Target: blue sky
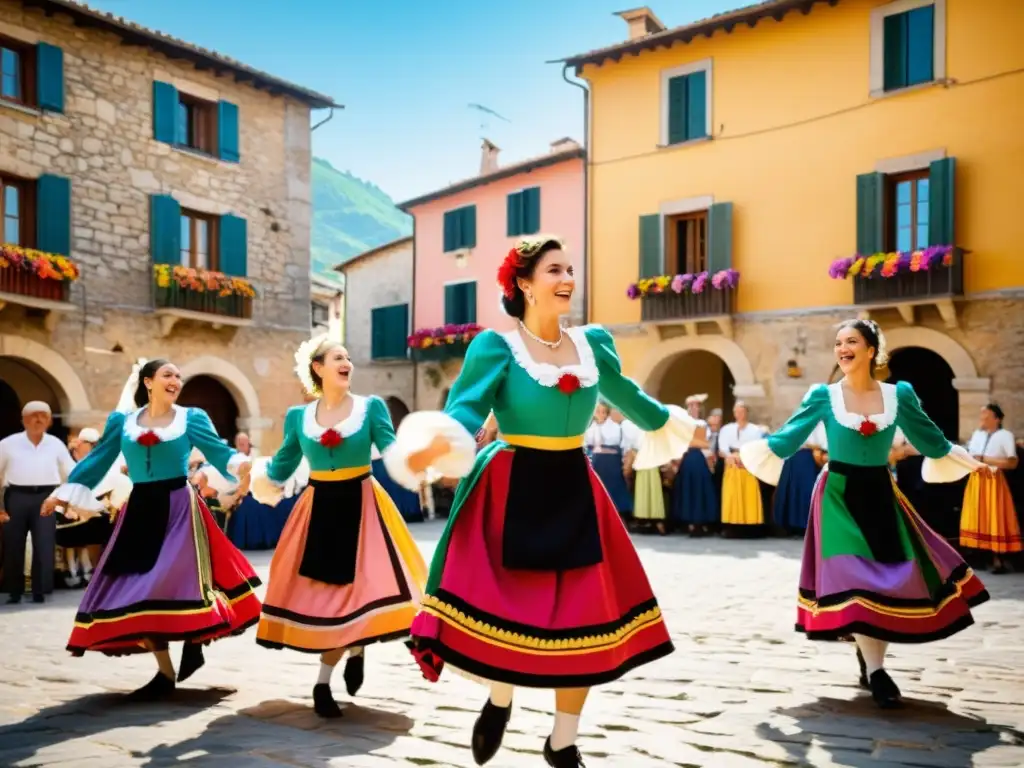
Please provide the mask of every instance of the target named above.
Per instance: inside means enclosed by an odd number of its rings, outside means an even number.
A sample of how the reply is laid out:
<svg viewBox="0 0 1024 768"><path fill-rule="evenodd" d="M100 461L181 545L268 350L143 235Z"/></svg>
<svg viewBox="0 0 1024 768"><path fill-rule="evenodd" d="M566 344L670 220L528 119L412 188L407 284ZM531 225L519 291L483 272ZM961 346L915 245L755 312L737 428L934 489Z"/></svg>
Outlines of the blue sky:
<svg viewBox="0 0 1024 768"><path fill-rule="evenodd" d="M374 182L398 202L478 173L480 138L485 135L501 147L503 163L543 153L551 141L567 135L582 140L582 93L561 80L561 67L544 62L625 40L626 24L612 13L632 6L629 0L508 0L494 4L478 0L373 0L369 3L347 0L233 0L90 0L90 5L225 54L283 78L329 95L347 107L314 133L313 151L336 166ZM751 2L741 0L654 0L652 9L670 28ZM510 123L490 117L487 126L469 104L479 103L503 115ZM314 122L327 114L314 113Z"/></svg>

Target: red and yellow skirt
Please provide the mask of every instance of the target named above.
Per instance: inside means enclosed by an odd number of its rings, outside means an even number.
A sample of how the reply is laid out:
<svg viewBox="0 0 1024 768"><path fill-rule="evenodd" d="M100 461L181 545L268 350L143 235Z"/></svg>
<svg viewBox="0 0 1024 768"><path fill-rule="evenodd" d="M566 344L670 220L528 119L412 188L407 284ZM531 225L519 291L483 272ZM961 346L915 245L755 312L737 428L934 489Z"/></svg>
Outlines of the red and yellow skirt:
<svg viewBox="0 0 1024 768"><path fill-rule="evenodd" d="M1004 472L974 472L970 476L965 489L960 526L960 544L964 547L991 551L1000 554L1024 551L1024 544L1012 496Z"/></svg>

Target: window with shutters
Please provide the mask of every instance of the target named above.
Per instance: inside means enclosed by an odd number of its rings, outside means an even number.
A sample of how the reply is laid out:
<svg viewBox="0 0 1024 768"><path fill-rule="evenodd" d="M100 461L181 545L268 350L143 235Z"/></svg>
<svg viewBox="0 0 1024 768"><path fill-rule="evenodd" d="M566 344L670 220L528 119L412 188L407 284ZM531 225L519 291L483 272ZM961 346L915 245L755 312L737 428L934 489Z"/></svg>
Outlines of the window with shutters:
<svg viewBox="0 0 1024 768"><path fill-rule="evenodd" d="M408 303L388 306L371 309L371 359L375 360L398 359L404 359L408 357L408 349L407 342L409 330L409 310Z"/></svg>
<svg viewBox="0 0 1024 768"><path fill-rule="evenodd" d="M665 269L667 274L679 274L683 273L696 274L708 269L707 248L707 211L701 211L665 217Z"/></svg>
<svg viewBox="0 0 1024 768"><path fill-rule="evenodd" d="M873 95L883 95L910 87L945 80L945 12L946 0L897 0L871 10L871 37L870 90Z"/></svg>
<svg viewBox="0 0 1024 768"><path fill-rule="evenodd" d="M886 176L886 208L885 225L886 251L912 251L924 248L932 244L929 240L929 171L924 170L890 176Z"/></svg>
<svg viewBox="0 0 1024 768"><path fill-rule="evenodd" d="M532 187L507 195L507 235L512 237L535 234L541 230L541 211L540 207L541 191L540 187Z"/></svg>
<svg viewBox="0 0 1024 768"><path fill-rule="evenodd" d="M27 180L7 175L0 175L0 211L3 217L2 243L25 247L35 247L34 237L35 227L33 184Z"/></svg>
<svg viewBox="0 0 1024 768"><path fill-rule="evenodd" d="M181 232L180 237L181 265L189 268L219 271L219 258L217 230L218 224L218 217L185 209L181 209Z"/></svg>
<svg viewBox="0 0 1024 768"><path fill-rule="evenodd" d="M35 93L35 48L22 42L0 37L0 100L34 107L36 102Z"/></svg>
<svg viewBox="0 0 1024 768"><path fill-rule="evenodd" d="M443 249L445 253L463 249L470 249L476 247L476 205L470 205L453 210L445 212L443 220Z"/></svg>
<svg viewBox="0 0 1024 768"><path fill-rule="evenodd" d="M477 284L474 280L465 282L449 284L445 286L445 324L460 325L475 323L477 316Z"/></svg>
<svg viewBox="0 0 1024 768"><path fill-rule="evenodd" d="M330 318L329 306L315 301L311 303L311 321L313 326L328 326Z"/></svg>
<svg viewBox="0 0 1024 768"><path fill-rule="evenodd" d="M661 131L660 144L665 147L706 138L711 135L711 81L712 67L710 58L698 62L663 71L661 75Z"/></svg>
<svg viewBox="0 0 1024 768"><path fill-rule="evenodd" d="M190 94L179 92L178 97L177 129L176 134L181 145L190 149L210 155L217 155L217 125L218 109L217 104L200 99Z"/></svg>

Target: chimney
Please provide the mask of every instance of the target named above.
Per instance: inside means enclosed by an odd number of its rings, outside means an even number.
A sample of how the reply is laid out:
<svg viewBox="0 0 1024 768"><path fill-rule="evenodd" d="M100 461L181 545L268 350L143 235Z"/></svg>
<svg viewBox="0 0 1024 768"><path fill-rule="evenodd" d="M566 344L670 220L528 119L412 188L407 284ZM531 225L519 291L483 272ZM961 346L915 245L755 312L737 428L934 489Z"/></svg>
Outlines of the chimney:
<svg viewBox="0 0 1024 768"><path fill-rule="evenodd" d="M485 138L482 143L481 154L480 175L483 176L494 172L498 170L498 157L500 149L490 141Z"/></svg>
<svg viewBox="0 0 1024 768"><path fill-rule="evenodd" d="M580 144L576 141L567 137L563 137L550 143L550 149L551 153L567 152L573 149L577 149L581 148Z"/></svg>
<svg viewBox="0 0 1024 768"><path fill-rule="evenodd" d="M620 12L615 14L627 22L629 34L627 39L636 40L666 30L666 26L658 18L649 7L645 6Z"/></svg>

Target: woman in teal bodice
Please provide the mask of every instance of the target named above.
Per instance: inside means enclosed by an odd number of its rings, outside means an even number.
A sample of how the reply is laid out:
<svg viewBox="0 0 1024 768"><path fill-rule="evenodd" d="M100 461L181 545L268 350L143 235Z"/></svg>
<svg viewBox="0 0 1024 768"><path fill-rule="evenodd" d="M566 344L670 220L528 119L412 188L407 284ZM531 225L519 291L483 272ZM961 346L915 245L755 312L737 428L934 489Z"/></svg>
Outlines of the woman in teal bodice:
<svg viewBox="0 0 1024 768"><path fill-rule="evenodd" d="M271 561L269 582L256 642L268 648L286 648L321 655L320 675L313 689L314 709L319 716L332 719L343 714L330 689L331 674L345 651L349 651L344 674L348 694L355 695L364 682L364 646L407 637L423 588L427 568L393 501L371 474L371 448L386 451L396 439L389 410L379 396L362 397L349 391L354 367L345 348L337 341L321 335L300 346L296 354L296 371L313 402L290 408L285 417L283 443L268 465L261 463L254 475L254 494L261 503L274 504L281 497L281 488L306 458L311 482L293 507Z"/></svg>
<svg viewBox="0 0 1024 768"><path fill-rule="evenodd" d="M895 433L899 428L925 457L922 474L928 482L952 482L984 467L962 448L950 442L924 412L917 396L909 383L887 384L874 380L876 366L885 362L884 336L872 320L854 320L840 326L834 351L844 378L835 384L811 386L798 411L769 438L744 445L740 450L743 463L758 479L777 485L785 459L799 451L819 422L824 424L830 457L813 490L799 589L797 630L816 640L835 640L853 635L858 648L862 684L882 707L899 706L901 692L883 667L887 643L921 643L945 638L974 623L969 609L989 599L979 579L943 538L930 529L897 488L887 465Z"/></svg>
<svg viewBox="0 0 1024 768"><path fill-rule="evenodd" d="M249 458L231 448L218 435L204 410L175 405L183 384L179 369L165 360L140 361L133 371L117 409L110 414L100 440L44 505L44 515L64 506L66 516L74 518L78 510L103 510L93 493L122 454L132 483L130 495L80 604L67 649L76 656L92 650L114 655L154 652L160 669L151 682L132 694L139 701L166 697L175 691L175 671L167 651L168 641L185 641L177 682L187 679L204 664L201 644L244 631L258 620L261 604L253 592L260 582L250 564L221 531L211 513L187 479L189 454L197 447L222 474L238 477L243 490L249 484Z"/></svg>
<svg viewBox="0 0 1024 768"><path fill-rule="evenodd" d="M582 448L599 393L647 432L636 459L637 468L655 468L681 455L694 434L695 422L678 407L667 408L644 394L623 372L611 335L598 326L562 330L558 317L568 312L575 285L571 263L556 238L540 237L520 243L509 252L498 274L506 312L520 321L517 329L504 334L485 330L471 344L443 412L420 412L408 416L399 429L396 444L383 453L390 475L410 488L418 486L428 468L443 476L462 477L445 531L435 553L421 610L412 627L414 652L429 679L436 679L444 662L490 684L490 696L473 729L472 750L478 765L487 762L498 750L511 713L513 685L556 689L556 722L543 751L548 764L559 768L583 765L575 743L577 723L590 686L614 680L633 668L671 653L672 645L656 600L621 519ZM477 454L473 436L493 409L500 435Z"/></svg>

